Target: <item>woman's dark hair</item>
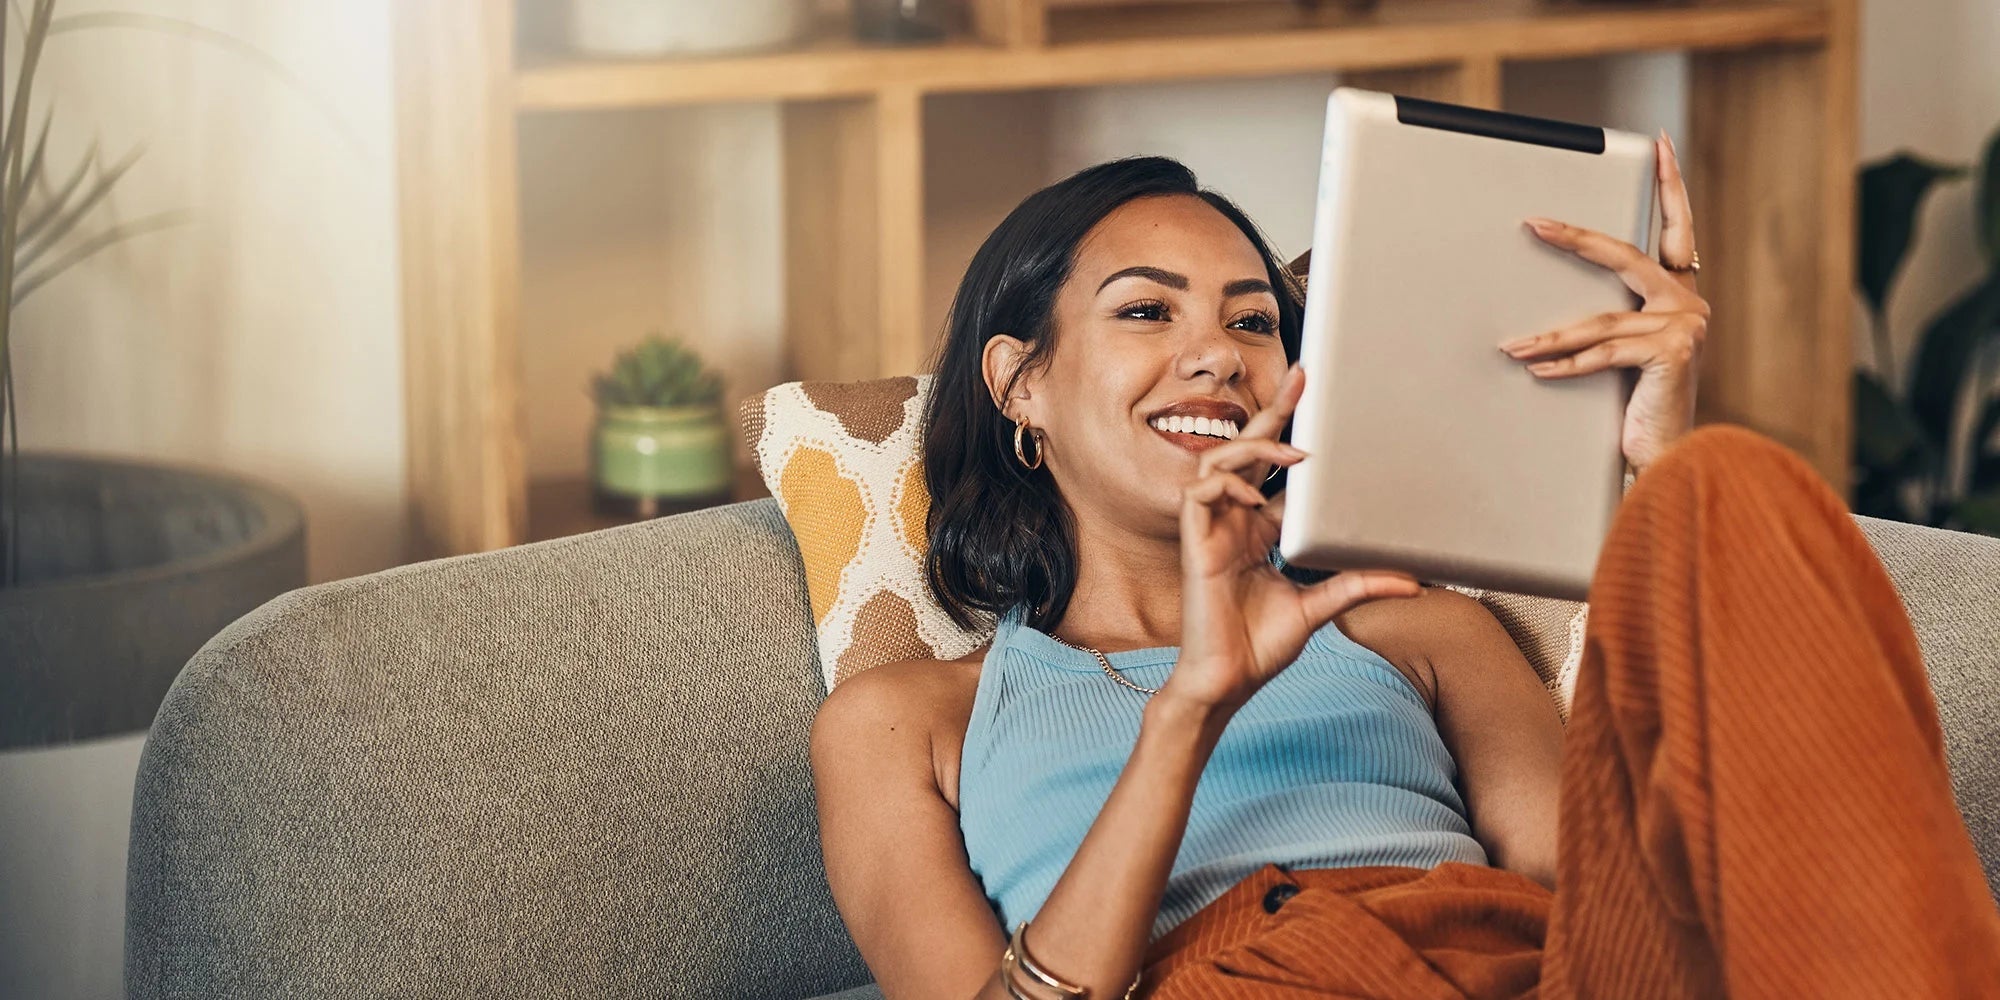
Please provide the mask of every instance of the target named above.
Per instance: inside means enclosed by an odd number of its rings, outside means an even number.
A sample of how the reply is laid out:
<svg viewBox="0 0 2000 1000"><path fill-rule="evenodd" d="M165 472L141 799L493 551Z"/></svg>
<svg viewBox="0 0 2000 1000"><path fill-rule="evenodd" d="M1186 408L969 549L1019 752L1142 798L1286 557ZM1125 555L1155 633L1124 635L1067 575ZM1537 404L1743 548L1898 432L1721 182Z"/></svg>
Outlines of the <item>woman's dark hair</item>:
<svg viewBox="0 0 2000 1000"><path fill-rule="evenodd" d="M1013 380L1047 365L1054 348L1053 308L1059 290L1070 276L1079 244L1095 225L1121 205L1146 196L1183 195L1201 198L1237 227L1262 256L1279 305L1279 333L1288 359L1298 358L1302 307L1289 275L1254 224L1225 196L1202 189L1188 167L1164 156L1121 159L1088 168L1029 196L996 227L972 258L951 306L923 423L923 462L929 495L927 583L947 614L962 627L974 628L979 618L1025 604L1029 626L1048 631L1063 619L1077 576L1073 518L1046 467L1031 472L1016 460L1012 441L1014 426L993 403L982 373L982 355L990 337L1006 332L1030 344ZM1282 476L1265 490L1281 489Z"/></svg>

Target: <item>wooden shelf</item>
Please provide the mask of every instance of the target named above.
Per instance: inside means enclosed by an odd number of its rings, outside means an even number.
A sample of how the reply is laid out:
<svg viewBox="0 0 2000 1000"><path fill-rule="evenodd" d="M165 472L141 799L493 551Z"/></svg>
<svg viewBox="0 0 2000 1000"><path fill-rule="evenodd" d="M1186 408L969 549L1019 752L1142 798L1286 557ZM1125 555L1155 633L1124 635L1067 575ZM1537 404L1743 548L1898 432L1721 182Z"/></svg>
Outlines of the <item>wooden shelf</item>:
<svg viewBox="0 0 2000 1000"><path fill-rule="evenodd" d="M1388 4L1373 13L1309 17L1281 7L1262 16L1204 8L1168 8L1143 20L1097 12L1068 15L1078 28L1046 46L1003 47L961 37L930 46L888 47L856 43L835 23L802 48L772 53L663 60L611 60L529 56L514 79L514 103L526 113L726 102L826 100L902 89L924 93L1025 90L1157 81L1388 69L1486 60L1529 61L1662 50L1701 50L1813 43L1826 39L1831 18L1825 5L1805 0L1714 0L1697 4L1562 4L1522 0L1423 0Z"/></svg>
<svg viewBox="0 0 2000 1000"><path fill-rule="evenodd" d="M921 46L878 47L853 41L844 23L826 23L813 41L790 51L680 59L596 60L524 50L516 12L545 16L553 6L524 0L414 0L396 5L407 428L414 557L478 551L591 524L588 517L549 527L551 512L578 511L547 481L531 485L521 339L523 129L645 127L655 116L597 120L575 113L750 102L777 102L785 323L775 368L783 378L854 379L919 371L933 349L943 307L969 253L1013 204L1043 183L1055 139L1051 95L1059 90L1139 83L1322 74L1359 87L1499 109L1509 66L1657 51L1687 52L1689 123L1681 144L1708 264L1701 283L1716 318L1703 358L1700 419L1740 421L1803 452L1836 487L1844 489L1849 458L1858 0L1383 0L1370 11L1333 4L1312 15L1284 3L1135 5L1107 12L1052 0L976 0L982 34Z"/></svg>

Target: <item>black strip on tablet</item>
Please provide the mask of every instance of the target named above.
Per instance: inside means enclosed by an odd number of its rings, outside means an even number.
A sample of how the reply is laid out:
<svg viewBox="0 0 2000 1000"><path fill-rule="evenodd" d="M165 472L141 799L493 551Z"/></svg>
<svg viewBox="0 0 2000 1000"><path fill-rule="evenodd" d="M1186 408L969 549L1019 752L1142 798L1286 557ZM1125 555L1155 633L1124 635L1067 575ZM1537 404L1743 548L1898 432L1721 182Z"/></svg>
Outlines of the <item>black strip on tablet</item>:
<svg viewBox="0 0 2000 1000"><path fill-rule="evenodd" d="M1602 128L1449 104L1404 96L1395 96L1398 120L1406 124L1597 154L1605 152L1605 134Z"/></svg>

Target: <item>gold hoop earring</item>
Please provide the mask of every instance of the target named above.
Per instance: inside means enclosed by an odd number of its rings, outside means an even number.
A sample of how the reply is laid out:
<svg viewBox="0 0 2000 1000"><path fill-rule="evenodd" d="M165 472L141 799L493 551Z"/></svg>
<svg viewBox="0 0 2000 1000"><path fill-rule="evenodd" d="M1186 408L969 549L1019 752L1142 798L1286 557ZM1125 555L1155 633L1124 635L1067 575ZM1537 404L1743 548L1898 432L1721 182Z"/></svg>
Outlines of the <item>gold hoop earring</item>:
<svg viewBox="0 0 2000 1000"><path fill-rule="evenodd" d="M1041 467L1043 460L1043 451L1037 438L1034 461L1030 462L1025 452L1024 443L1024 435L1032 439L1033 435L1029 433L1028 424L1024 420L1016 422L1013 440L1014 451L1019 462L1027 469L1031 471Z"/></svg>

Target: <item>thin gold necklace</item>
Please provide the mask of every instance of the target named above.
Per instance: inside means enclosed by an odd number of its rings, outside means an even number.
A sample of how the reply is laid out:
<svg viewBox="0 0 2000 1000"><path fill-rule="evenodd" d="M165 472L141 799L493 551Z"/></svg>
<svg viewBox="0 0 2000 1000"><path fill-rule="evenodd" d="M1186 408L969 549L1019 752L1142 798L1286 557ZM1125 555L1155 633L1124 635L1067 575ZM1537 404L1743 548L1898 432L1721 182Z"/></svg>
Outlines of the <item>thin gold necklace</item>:
<svg viewBox="0 0 2000 1000"><path fill-rule="evenodd" d="M1094 648L1070 642L1050 633L1050 638L1062 645L1092 655L1097 661L1105 674L1117 683L1129 689L1149 696L1157 693L1159 689L1143 687L1125 678L1115 670L1104 653Z"/></svg>

